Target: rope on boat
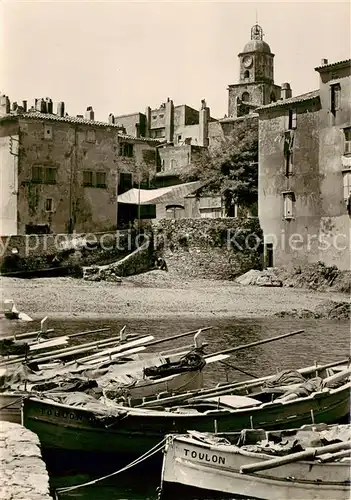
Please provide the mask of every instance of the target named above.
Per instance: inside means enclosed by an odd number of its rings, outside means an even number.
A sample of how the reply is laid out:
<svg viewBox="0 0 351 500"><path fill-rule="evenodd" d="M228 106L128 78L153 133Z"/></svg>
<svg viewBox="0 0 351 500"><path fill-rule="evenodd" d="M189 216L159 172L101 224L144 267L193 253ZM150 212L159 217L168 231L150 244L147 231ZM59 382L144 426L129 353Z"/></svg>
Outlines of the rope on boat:
<svg viewBox="0 0 351 500"><path fill-rule="evenodd" d="M0 406L0 411L1 411L6 408L11 406L23 400L23 397L21 397L17 399L1 407Z"/></svg>
<svg viewBox="0 0 351 500"><path fill-rule="evenodd" d="M119 470L107 475L88 482L73 486L69 487L65 487L56 489L56 493L67 493L74 490L84 487L88 486L93 485L105 479L109 478L127 470L139 464L160 451L165 447L166 438L165 438L152 448L142 455L130 463ZM56 499L58 498L56 494Z"/></svg>

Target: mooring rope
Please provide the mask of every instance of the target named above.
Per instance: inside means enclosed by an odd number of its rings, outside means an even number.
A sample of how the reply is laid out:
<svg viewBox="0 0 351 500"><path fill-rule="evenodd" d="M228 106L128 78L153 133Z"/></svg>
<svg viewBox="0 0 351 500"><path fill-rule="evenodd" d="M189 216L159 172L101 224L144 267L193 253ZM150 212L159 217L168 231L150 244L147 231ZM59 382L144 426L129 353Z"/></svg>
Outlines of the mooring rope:
<svg viewBox="0 0 351 500"><path fill-rule="evenodd" d="M127 470L134 466L139 464L160 451L165 447L166 438L165 438L152 448L142 455L127 465L117 471L107 475L88 482L73 486L69 487L65 487L56 489L56 493L66 493L77 489L95 484L105 479L109 478ZM56 494L56 500L59 499Z"/></svg>
<svg viewBox="0 0 351 500"><path fill-rule="evenodd" d="M1 407L0 406L0 411L1 411L6 408L11 406L23 400L23 397L20 397L13 401Z"/></svg>

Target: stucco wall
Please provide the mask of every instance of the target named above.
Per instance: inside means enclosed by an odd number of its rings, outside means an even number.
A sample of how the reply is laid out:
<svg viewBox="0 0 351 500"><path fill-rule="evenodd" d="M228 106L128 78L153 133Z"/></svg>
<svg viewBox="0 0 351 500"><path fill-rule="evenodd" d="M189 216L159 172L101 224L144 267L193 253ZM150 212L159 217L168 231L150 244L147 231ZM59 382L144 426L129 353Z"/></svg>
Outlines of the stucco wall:
<svg viewBox="0 0 351 500"><path fill-rule="evenodd" d="M289 108L283 107L273 108L261 113L259 123L259 216L266 243L274 244L274 266L292 266L298 263L307 262L316 262L319 258L319 250L317 240L314 236L319 234L321 208L320 203L319 151L318 125L319 121L318 106L311 104L301 105L297 108L297 127L294 132L293 172L291 176L286 175L284 148L285 117ZM284 219L284 191L292 191L295 195L294 217L290 219Z"/></svg>
<svg viewBox="0 0 351 500"><path fill-rule="evenodd" d="M260 242L262 235L257 218L253 219L188 219L152 221L155 249L163 252L169 270L173 270L185 276L219 279L231 279L253 268L261 268Z"/></svg>
<svg viewBox="0 0 351 500"><path fill-rule="evenodd" d="M0 235L17 235L17 202L18 180L18 157L10 153L10 136L0 137ZM14 151L15 153L18 149L17 147L19 138L18 134L12 134Z"/></svg>

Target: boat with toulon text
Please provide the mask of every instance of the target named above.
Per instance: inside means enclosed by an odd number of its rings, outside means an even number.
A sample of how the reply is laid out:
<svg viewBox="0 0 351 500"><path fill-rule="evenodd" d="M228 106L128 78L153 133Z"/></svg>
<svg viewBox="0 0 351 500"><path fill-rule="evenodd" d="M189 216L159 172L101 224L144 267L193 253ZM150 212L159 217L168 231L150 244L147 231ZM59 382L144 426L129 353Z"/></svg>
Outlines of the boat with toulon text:
<svg viewBox="0 0 351 500"><path fill-rule="evenodd" d="M283 431L247 430L223 434L203 433L193 430L183 435L170 434L167 438L163 458L160 499L197 498L230 498L234 495L269 500L348 500L351 494L350 481L351 425L339 425L331 426L321 424Z"/></svg>

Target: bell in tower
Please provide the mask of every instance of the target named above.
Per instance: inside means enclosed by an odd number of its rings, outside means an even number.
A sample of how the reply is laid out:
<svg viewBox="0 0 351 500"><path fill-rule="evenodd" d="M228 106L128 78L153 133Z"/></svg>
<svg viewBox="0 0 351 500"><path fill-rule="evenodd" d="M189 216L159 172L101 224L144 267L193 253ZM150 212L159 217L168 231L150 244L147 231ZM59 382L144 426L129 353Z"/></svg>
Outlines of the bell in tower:
<svg viewBox="0 0 351 500"><path fill-rule="evenodd" d="M240 64L240 81L257 82L261 81L273 83L274 79L273 70L273 62L274 54L272 54L269 46L263 39L264 34L261 25L255 24L251 29L251 39L245 46L243 52L239 54Z"/></svg>
<svg viewBox="0 0 351 500"><path fill-rule="evenodd" d="M239 84L229 85L229 104L228 106L229 116L237 117L252 112L257 107L271 102L280 98L280 87L274 85L274 55L271 51L270 46L263 40L264 34L261 26L256 23L251 29L251 35L250 40L246 44L242 52L238 54L240 65Z"/></svg>

